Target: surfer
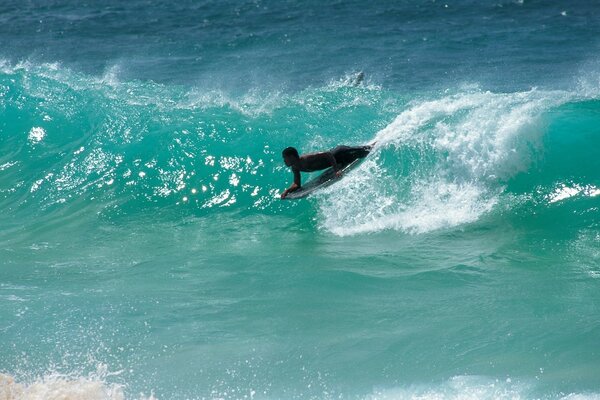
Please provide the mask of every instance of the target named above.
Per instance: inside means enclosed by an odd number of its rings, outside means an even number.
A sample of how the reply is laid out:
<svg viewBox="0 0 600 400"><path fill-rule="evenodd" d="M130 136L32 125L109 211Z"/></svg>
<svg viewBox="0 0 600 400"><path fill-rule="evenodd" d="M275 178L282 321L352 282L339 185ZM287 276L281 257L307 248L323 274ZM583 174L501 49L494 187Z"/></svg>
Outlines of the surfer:
<svg viewBox="0 0 600 400"><path fill-rule="evenodd" d="M294 179L293 184L280 195L283 200L288 194L301 188L301 176L300 172L311 172L321 170L332 167L337 177L341 176L341 170L348 165L357 159L366 157L371 150L374 144L363 146L350 146L340 145L329 151L311 153L300 156L296 148L292 147L288 147L283 150L282 154L285 165L291 168L293 173Z"/></svg>

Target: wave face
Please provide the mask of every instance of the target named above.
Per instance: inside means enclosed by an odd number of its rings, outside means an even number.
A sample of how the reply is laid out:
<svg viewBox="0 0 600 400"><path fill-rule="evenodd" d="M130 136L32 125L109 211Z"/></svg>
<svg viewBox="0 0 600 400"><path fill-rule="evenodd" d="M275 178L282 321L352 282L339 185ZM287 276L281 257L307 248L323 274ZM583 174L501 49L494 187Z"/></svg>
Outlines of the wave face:
<svg viewBox="0 0 600 400"><path fill-rule="evenodd" d="M342 235L391 229L409 233L421 233L477 221L483 215L523 207L525 201L532 207L548 207L567 198L595 197L598 193L598 139L593 132L598 101L563 91L534 90L512 93L495 93L469 88L443 96L407 99L373 85L353 86L351 77L293 94L251 92L235 99L217 91L204 92L141 82L119 82L109 75L96 79L79 75L54 65L31 65L5 66L2 76L5 139L2 144L2 206L25 220L58 210L76 209L85 214L99 213L109 218L157 209L174 214L210 215L224 211L277 213L283 209L306 208L305 204L282 205L277 196L291 179L281 160L280 149L292 144L306 152L331 148L340 143L378 143L371 157L342 182L314 198L323 229Z"/></svg>
<svg viewBox="0 0 600 400"><path fill-rule="evenodd" d="M5 67L2 80L6 133L3 149L2 166L6 204L22 203L17 207L44 210L54 207L71 207L85 200L88 206L104 211L122 212L143 209L153 205L186 207L190 213L219 208L256 209L278 209L277 194L285 182L280 150L292 140L306 150L335 144L334 139L325 138L331 112L339 118L352 115L346 126L338 126L338 135L350 140L358 140L380 123L377 116L390 112L382 108L386 95L374 87L352 88L341 82L319 89L309 89L296 95L250 92L240 98L230 98L222 92L205 92L138 82L122 83L111 80L110 75L95 80L52 65L35 66L22 65L15 67Z"/></svg>

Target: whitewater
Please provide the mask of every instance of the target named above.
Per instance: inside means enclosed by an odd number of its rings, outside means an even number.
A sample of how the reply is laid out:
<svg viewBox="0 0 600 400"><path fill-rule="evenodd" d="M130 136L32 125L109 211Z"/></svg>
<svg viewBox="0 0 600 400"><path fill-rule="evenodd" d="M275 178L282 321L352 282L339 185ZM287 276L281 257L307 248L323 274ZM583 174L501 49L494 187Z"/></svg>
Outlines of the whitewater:
<svg viewBox="0 0 600 400"><path fill-rule="evenodd" d="M201 1L177 4L137 1L88 6L69 1L43 1L25 5L9 2L0 8L0 223L0 400L266 399L600 399L600 83L597 60L597 6L582 2L545 4L527 1L394 4L345 2ZM376 142L373 152L343 179L303 200L281 201L279 196L293 178L281 157L282 148L296 146L301 153Z"/></svg>

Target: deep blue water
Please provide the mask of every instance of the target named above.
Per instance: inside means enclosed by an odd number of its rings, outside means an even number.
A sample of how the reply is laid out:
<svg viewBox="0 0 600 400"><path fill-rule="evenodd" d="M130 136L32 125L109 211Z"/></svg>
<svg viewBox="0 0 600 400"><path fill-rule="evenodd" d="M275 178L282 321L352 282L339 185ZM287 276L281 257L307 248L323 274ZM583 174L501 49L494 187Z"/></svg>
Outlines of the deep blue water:
<svg viewBox="0 0 600 400"><path fill-rule="evenodd" d="M503 91L542 86L554 88L572 84L588 64L597 62L599 20L597 4L587 1L550 2L536 1L418 1L378 2L334 1L330 2L312 1L184 1L175 3L148 1L107 1L100 4L72 1L6 2L0 8L0 31L5 59L16 61L26 59L38 62L55 62L94 75L116 68L125 80L138 79L205 87L224 87L231 90L281 87L296 90L336 79L348 72L363 70L386 88L421 92L426 89L445 89L459 82L475 83Z"/></svg>

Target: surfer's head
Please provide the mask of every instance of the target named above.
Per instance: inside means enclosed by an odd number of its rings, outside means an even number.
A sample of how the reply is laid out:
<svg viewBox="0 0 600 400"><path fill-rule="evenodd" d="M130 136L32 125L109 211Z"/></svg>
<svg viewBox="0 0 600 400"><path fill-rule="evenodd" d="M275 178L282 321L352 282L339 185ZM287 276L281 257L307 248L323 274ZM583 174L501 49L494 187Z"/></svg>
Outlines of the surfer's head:
<svg viewBox="0 0 600 400"><path fill-rule="evenodd" d="M299 154L296 148L292 147L287 147L282 151L282 155L285 163L287 167L294 165L299 159Z"/></svg>

